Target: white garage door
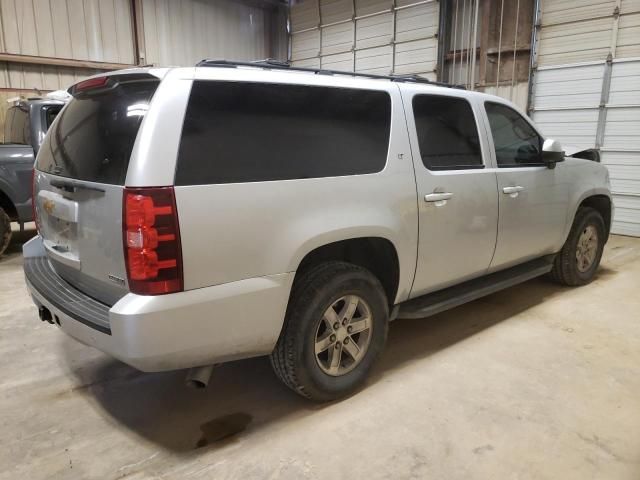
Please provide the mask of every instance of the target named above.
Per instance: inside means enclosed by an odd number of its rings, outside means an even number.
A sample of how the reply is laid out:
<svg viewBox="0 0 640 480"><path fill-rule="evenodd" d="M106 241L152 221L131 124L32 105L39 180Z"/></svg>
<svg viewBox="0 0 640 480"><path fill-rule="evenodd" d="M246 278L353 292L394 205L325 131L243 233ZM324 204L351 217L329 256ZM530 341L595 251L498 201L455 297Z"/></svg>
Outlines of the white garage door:
<svg viewBox="0 0 640 480"><path fill-rule="evenodd" d="M602 162L609 167L616 210L613 227L613 233L640 236L640 0L543 0L538 15L540 27L537 31L533 58L537 65L533 77L531 97L532 116L545 134L569 145L600 149Z"/></svg>
<svg viewBox="0 0 640 480"><path fill-rule="evenodd" d="M439 16L439 3L435 0L418 1L406 0L304 0L291 6L291 59L294 66L321 68L379 74L419 74L435 81L437 59L437 36Z"/></svg>

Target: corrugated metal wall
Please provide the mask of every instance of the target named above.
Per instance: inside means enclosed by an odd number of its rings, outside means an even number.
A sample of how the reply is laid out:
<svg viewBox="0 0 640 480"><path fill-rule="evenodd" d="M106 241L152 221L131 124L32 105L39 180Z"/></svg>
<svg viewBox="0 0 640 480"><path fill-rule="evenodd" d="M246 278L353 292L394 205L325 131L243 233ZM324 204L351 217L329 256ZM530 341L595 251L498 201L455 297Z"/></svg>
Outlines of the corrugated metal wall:
<svg viewBox="0 0 640 480"><path fill-rule="evenodd" d="M264 9L229 0L204 1L200 0L143 0L144 44L145 42L144 61L152 64L190 66L205 58L222 58L240 60L262 59L278 55L273 54L275 47L271 44L272 12ZM286 48L283 44L279 54L285 56ZM283 16L281 29L286 32Z"/></svg>
<svg viewBox="0 0 640 480"><path fill-rule="evenodd" d="M534 57L538 63L532 83L531 105L533 117L546 135L556 138L568 145L600 149L603 163L609 167L616 209L613 231L617 233L640 236L640 0L585 1L581 0L542 0L540 8L540 28L537 34Z"/></svg>
<svg viewBox="0 0 640 480"><path fill-rule="evenodd" d="M134 14L134 0L0 0L0 88L10 97L21 95L27 97L37 95L39 91L64 89L83 78L107 69L122 68L129 65L142 64L190 66L205 58L222 58L244 60L271 58L286 59L287 49L286 9L258 0L142 0L138 2L138 19ZM8 107L3 101L0 105L0 132L3 131L3 111Z"/></svg>
<svg viewBox="0 0 640 480"><path fill-rule="evenodd" d="M127 64L134 64L134 47L131 9L129 0L0 0L0 52L18 55L24 55ZM95 70L5 62L0 62L0 88L53 90L64 88L78 79L92 74Z"/></svg>
<svg viewBox="0 0 640 480"><path fill-rule="evenodd" d="M16 54L134 64L133 35L130 0L0 0L2 37L0 51Z"/></svg>
<svg viewBox="0 0 640 480"><path fill-rule="evenodd" d="M437 37L439 17L439 3L435 0L418 1L412 0L304 0L291 6L291 58L293 65L380 74L419 74L431 79L436 79L437 49Z"/></svg>

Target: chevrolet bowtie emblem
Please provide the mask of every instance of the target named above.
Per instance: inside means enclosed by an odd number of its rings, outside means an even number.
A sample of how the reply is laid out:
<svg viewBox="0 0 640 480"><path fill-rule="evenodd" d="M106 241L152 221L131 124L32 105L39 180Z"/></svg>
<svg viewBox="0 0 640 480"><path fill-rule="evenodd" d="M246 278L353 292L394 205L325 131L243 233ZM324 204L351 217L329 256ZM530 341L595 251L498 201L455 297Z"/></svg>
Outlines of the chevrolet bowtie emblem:
<svg viewBox="0 0 640 480"><path fill-rule="evenodd" d="M43 207L46 212L50 215L52 214L55 208L55 202L49 199L45 199L43 203Z"/></svg>

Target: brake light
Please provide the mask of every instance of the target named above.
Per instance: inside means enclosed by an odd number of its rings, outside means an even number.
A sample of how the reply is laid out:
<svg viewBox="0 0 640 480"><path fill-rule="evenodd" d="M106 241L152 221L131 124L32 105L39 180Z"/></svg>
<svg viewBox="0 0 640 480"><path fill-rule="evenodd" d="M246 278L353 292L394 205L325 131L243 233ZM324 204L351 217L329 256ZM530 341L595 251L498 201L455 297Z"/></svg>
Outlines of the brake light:
<svg viewBox="0 0 640 480"><path fill-rule="evenodd" d="M149 188L125 188L123 203L123 242L129 287L132 293L151 295L171 293L183 290L182 260L178 219L173 187L153 187Z"/></svg>
<svg viewBox="0 0 640 480"><path fill-rule="evenodd" d="M36 232L38 232L38 222L36 204L36 171L34 167L32 170L32 195L31 199L32 207L32 215L36 228Z"/></svg>
<svg viewBox="0 0 640 480"><path fill-rule="evenodd" d="M104 76L105 77L100 77L92 78L82 81L78 83L72 87L73 93L81 92L92 89L104 87L108 81L108 77Z"/></svg>

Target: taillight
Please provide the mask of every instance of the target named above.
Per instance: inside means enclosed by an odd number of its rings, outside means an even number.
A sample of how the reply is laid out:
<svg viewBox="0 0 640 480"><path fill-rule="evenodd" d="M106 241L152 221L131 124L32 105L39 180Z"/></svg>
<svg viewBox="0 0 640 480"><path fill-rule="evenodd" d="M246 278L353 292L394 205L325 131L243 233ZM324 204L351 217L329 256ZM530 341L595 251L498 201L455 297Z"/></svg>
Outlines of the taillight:
<svg viewBox="0 0 640 480"><path fill-rule="evenodd" d="M31 199L32 205L32 216L36 227L36 231L38 231L38 222L36 204L36 171L34 167L32 170L32 195Z"/></svg>
<svg viewBox="0 0 640 480"><path fill-rule="evenodd" d="M178 292L183 290L183 277L180 238L175 196L173 187L153 187L149 188L125 188L123 204L123 242L129 287L131 292L140 294L153 295Z"/></svg>

